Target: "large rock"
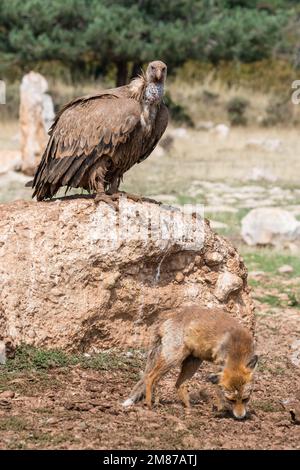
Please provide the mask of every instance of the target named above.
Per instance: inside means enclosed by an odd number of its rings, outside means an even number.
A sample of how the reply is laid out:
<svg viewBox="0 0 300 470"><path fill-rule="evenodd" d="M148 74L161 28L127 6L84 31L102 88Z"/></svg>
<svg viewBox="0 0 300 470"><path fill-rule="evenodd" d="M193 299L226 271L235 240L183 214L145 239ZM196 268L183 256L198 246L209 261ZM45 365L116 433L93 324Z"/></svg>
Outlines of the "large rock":
<svg viewBox="0 0 300 470"><path fill-rule="evenodd" d="M120 202L120 211L116 212L106 204L95 205L91 198L65 198L65 199L39 203L21 201L0 206L0 337L10 336L17 344L23 342L44 347L56 347L74 350L89 351L99 348L117 346L143 346L148 336L148 326L165 310L187 304L195 303L211 306L223 305L246 325L254 329L253 307L247 283L247 271L241 258L229 242L212 231L208 222L169 206L161 206L151 203L135 203L125 200Z"/></svg>
<svg viewBox="0 0 300 470"><path fill-rule="evenodd" d="M285 210L280 208L269 207L267 208L257 208L250 211L242 220L242 226L241 233L244 240L248 245L285 245L291 243L300 243L300 222L295 219L294 215Z"/></svg>
<svg viewBox="0 0 300 470"><path fill-rule="evenodd" d="M48 84L46 80L41 74L35 72L31 72L23 77L20 89L20 120L21 142L22 164L22 170L25 174L32 175L36 167L40 160L48 139L47 132L54 118L54 109L52 99L47 93L48 88Z"/></svg>

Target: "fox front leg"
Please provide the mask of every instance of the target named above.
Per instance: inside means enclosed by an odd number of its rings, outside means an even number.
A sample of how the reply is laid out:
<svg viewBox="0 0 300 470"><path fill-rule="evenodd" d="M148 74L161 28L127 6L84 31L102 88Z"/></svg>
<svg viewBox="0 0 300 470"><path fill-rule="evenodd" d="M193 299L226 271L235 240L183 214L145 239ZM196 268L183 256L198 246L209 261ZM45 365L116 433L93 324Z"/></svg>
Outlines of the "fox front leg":
<svg viewBox="0 0 300 470"><path fill-rule="evenodd" d="M217 412L222 412L227 410L226 404L221 390L218 388L217 387L216 394L216 401L215 406L217 410Z"/></svg>

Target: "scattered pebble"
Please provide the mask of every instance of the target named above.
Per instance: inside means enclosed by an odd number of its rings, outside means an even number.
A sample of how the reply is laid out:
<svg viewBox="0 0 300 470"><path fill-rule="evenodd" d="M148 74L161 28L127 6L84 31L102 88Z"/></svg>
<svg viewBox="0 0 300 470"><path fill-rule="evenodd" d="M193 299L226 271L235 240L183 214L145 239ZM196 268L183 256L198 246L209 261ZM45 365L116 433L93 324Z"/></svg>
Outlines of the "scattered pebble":
<svg viewBox="0 0 300 470"><path fill-rule="evenodd" d="M1 392L0 395L0 400L10 399L14 398L15 394L16 393L10 390L6 390L8 391Z"/></svg>
<svg viewBox="0 0 300 470"><path fill-rule="evenodd" d="M183 282L184 280L184 276L182 272L177 272L176 276L175 277L176 282L179 283Z"/></svg>
<svg viewBox="0 0 300 470"><path fill-rule="evenodd" d="M278 269L278 273L283 274L291 273L295 270L294 269L292 266L288 265L283 265Z"/></svg>

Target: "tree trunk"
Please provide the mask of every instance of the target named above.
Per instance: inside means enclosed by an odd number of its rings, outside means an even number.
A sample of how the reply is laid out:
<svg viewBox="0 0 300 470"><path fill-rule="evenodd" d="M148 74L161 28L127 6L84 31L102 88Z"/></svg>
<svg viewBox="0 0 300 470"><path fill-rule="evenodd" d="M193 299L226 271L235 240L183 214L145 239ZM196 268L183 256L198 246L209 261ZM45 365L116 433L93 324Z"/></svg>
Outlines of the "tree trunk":
<svg viewBox="0 0 300 470"><path fill-rule="evenodd" d="M128 76L128 66L126 61L120 61L116 63L117 68L116 85L117 87L122 86L127 84Z"/></svg>
<svg viewBox="0 0 300 470"><path fill-rule="evenodd" d="M130 78L132 79L136 77L141 74L142 68L142 62L134 62L132 68L131 72L131 76Z"/></svg>

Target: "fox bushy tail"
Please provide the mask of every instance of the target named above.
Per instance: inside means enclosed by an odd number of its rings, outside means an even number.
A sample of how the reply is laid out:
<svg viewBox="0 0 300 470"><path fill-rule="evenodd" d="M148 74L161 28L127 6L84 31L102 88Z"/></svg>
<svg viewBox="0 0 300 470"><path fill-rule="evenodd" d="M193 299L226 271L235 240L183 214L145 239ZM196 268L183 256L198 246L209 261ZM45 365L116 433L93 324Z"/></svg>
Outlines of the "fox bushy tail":
<svg viewBox="0 0 300 470"><path fill-rule="evenodd" d="M162 347L161 337L156 329L148 354L145 370L141 379L137 383L132 390L130 396L123 402L123 406L130 406L142 400L145 396L145 382L144 378L153 368L156 362L160 355Z"/></svg>

